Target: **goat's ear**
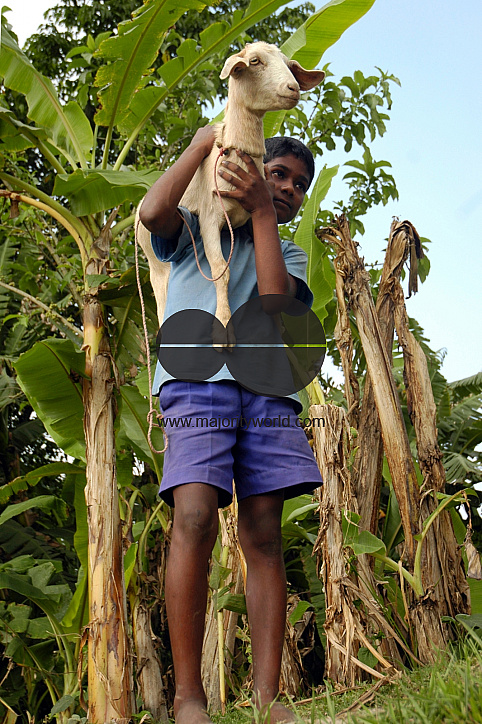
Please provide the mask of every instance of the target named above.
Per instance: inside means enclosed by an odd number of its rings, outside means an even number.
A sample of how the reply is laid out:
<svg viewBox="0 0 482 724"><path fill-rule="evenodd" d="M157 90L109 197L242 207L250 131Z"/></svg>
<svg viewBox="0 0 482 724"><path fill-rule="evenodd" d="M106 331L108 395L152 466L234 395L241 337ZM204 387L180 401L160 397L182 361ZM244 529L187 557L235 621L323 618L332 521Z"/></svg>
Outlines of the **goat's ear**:
<svg viewBox="0 0 482 724"><path fill-rule="evenodd" d="M315 70L306 70L296 61L292 60L288 60L287 63L290 70L293 74L299 85L302 91L306 91L312 89L323 81L325 74L323 71Z"/></svg>
<svg viewBox="0 0 482 724"><path fill-rule="evenodd" d="M243 69L249 66L249 62L246 58L242 57L238 54L232 56L227 59L223 68L220 75L220 79L224 79L231 75L235 70L239 69Z"/></svg>

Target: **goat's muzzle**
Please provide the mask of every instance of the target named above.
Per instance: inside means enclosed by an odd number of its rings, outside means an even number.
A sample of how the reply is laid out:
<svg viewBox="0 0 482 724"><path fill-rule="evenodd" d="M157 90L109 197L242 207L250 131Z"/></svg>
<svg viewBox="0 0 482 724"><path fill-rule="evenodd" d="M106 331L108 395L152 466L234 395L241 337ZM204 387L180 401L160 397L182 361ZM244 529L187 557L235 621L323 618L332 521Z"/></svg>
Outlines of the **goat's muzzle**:
<svg viewBox="0 0 482 724"><path fill-rule="evenodd" d="M283 104L283 108L290 109L294 107L298 103L300 99L300 94L297 90L296 92L294 92L279 94L279 98L280 98Z"/></svg>

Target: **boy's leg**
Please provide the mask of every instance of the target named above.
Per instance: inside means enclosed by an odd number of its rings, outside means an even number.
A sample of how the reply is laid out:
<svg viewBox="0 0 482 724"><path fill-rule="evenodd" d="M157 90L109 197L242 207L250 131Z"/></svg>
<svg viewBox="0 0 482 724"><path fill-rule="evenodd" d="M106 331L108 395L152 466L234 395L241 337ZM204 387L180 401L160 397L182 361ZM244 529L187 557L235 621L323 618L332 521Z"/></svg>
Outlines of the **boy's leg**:
<svg viewBox="0 0 482 724"><path fill-rule="evenodd" d="M283 494L276 493L249 496L239 501L238 510L238 530L240 543L246 558L247 566L246 598L252 645L255 704L261 710L278 697L282 653L286 626L286 578L283 556L281 530L281 516L283 505ZM279 703L275 703L270 710L270 724L295 721L292 713Z"/></svg>
<svg viewBox="0 0 482 724"><path fill-rule="evenodd" d="M176 689L174 712L177 724L207 724L211 721L206 713L206 699L201 680L201 659L206 609L208 562L216 539L218 528L218 490L214 487L200 483L181 485L173 490L175 506L173 528L166 573L166 604L170 638L174 664Z"/></svg>

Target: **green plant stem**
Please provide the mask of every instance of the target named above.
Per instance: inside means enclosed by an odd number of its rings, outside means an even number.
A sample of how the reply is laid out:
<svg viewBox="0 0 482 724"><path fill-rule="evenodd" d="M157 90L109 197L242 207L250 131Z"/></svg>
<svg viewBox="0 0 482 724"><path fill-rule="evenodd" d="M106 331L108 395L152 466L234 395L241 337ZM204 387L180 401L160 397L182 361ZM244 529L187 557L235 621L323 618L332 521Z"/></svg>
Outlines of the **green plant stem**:
<svg viewBox="0 0 482 724"><path fill-rule="evenodd" d="M92 155L91 158L91 167L93 170L96 166L96 160L95 158L96 154L97 142L99 126L95 125L93 137Z"/></svg>
<svg viewBox="0 0 482 724"><path fill-rule="evenodd" d="M111 230L112 236L114 238L127 228L134 224L135 218L135 213L118 222Z"/></svg>
<svg viewBox="0 0 482 724"><path fill-rule="evenodd" d="M131 135L127 140L124 145L118 157L114 166L114 170L119 170L128 154L137 137L142 129L144 122L142 125L138 125Z"/></svg>
<svg viewBox="0 0 482 724"><path fill-rule="evenodd" d="M65 641L66 636L60 629L54 617L45 611L55 636L59 650L63 650L66 664L64 668L63 678L64 680L64 694L71 694L72 686L75 686L76 678L76 663L73 656L69 641Z"/></svg>
<svg viewBox="0 0 482 724"><path fill-rule="evenodd" d="M424 540L431 526L435 520L445 508L447 505L458 498L462 500L464 491L459 491L447 498L443 502L439 504L435 511L424 521L424 526L417 545L414 562L414 576L417 582L417 586L423 591L422 582L422 573L421 566L422 548Z"/></svg>
<svg viewBox="0 0 482 724"><path fill-rule="evenodd" d="M33 133L29 132L25 129L22 129L22 134L36 145L41 153L57 172L64 175L66 171L63 167L60 162L53 154L44 143L37 138Z"/></svg>
<svg viewBox="0 0 482 724"><path fill-rule="evenodd" d="M108 157L112 138L113 132L113 126L111 125L108 129L106 136L103 155L101 166L102 169L106 169L108 164ZM115 169L117 171L117 163Z"/></svg>
<svg viewBox="0 0 482 724"><path fill-rule="evenodd" d="M150 516L139 539L139 543L137 555L139 564L142 570L141 562L144 555L145 542L148 534L157 515L161 508L164 504L164 501L160 501Z"/></svg>
<svg viewBox="0 0 482 724"><path fill-rule="evenodd" d="M416 578L416 577L411 575L404 567L400 567L394 560L382 554L376 552L371 554L378 560L382 561L387 567L396 572L401 574L407 581L413 589L418 596L423 596L423 588Z"/></svg>
<svg viewBox="0 0 482 724"><path fill-rule="evenodd" d="M81 609L80 616L80 622L84 621L84 615L86 604L88 607L88 586L85 586L81 601L81 605L78 607ZM79 662L80 651L81 647L82 637L78 635L75 643L74 652L74 660ZM85 665L83 671L85 671Z"/></svg>
<svg viewBox="0 0 482 724"><path fill-rule="evenodd" d="M27 647L22 641L23 648L27 650L29 655L32 659L36 666L38 671L44 675L43 678L52 702L52 706L56 704L60 697L59 692L54 685L49 676L50 672L46 670L42 667L41 663L32 650L31 647ZM38 605L44 613L46 613L43 607L39 605L37 599L33 602Z"/></svg>

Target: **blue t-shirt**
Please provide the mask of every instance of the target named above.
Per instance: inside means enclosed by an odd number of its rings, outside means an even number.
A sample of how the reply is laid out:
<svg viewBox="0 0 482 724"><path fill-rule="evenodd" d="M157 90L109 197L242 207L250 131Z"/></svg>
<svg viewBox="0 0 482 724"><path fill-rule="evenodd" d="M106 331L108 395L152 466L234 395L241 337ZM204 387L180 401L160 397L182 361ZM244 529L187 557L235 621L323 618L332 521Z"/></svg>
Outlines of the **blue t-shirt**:
<svg viewBox="0 0 482 724"><path fill-rule="evenodd" d="M205 279L198 270L190 233L184 223L177 243L152 234L151 241L154 252L160 261L171 263L164 321L180 311L190 309L200 309L214 315L216 308L216 293L214 283ZM251 234L251 226L250 222L234 230L234 247L230 267L230 276L228 290L229 303L232 315L242 305L259 295L257 283L254 243ZM311 308L313 301L313 296L306 282L307 255L305 251L291 241L281 240L281 249L288 273L292 275L297 282L296 298ZM183 207L179 207L192 232L195 242L200 266L206 276L211 277L211 271L205 255L202 239L200 234L198 217ZM152 393L157 396L163 383L175 379L158 362L154 378ZM228 258L231 246L229 229L223 229L221 233L221 242L224 259ZM224 364L219 371L206 381L233 380L234 378ZM288 395L293 399L300 405L298 395Z"/></svg>

